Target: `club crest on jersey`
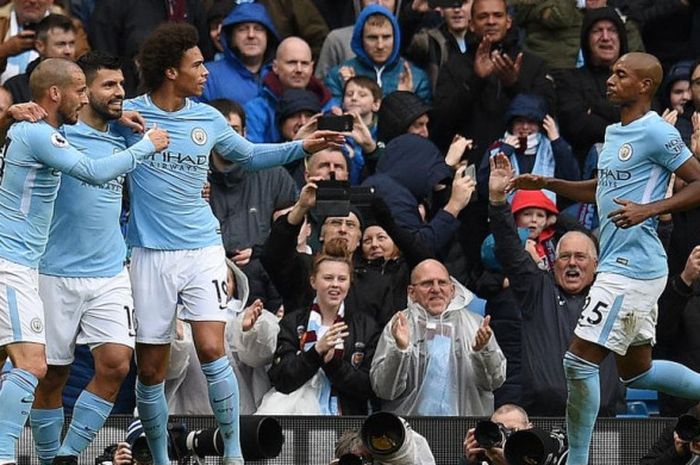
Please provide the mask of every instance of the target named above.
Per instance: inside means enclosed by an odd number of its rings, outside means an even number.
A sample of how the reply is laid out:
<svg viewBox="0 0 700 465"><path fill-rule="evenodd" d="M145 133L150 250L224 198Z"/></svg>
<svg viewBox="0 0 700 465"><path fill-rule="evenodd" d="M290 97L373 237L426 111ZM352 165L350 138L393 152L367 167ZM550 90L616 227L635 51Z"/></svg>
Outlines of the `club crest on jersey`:
<svg viewBox="0 0 700 465"><path fill-rule="evenodd" d="M624 143L620 148L618 152L618 156L621 161L625 161L629 160L632 156L633 152L632 146L628 143Z"/></svg>
<svg viewBox="0 0 700 465"><path fill-rule="evenodd" d="M58 133L54 133L50 136L51 144L59 148L64 148L68 146L68 141L62 136Z"/></svg>
<svg viewBox="0 0 700 465"><path fill-rule="evenodd" d="M43 330L43 324L40 318L33 318L30 323L30 327L32 331L38 334L40 334Z"/></svg>
<svg viewBox="0 0 700 465"><path fill-rule="evenodd" d="M194 143L198 145L204 145L207 141L207 134L204 130L204 129L197 127L192 130L191 137Z"/></svg>

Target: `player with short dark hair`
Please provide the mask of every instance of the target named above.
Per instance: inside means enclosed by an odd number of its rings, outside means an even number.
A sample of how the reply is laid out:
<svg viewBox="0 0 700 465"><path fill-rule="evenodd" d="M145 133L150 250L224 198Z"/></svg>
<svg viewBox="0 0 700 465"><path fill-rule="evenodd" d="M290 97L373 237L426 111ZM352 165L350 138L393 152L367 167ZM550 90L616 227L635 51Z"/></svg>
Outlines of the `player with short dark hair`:
<svg viewBox="0 0 700 465"><path fill-rule="evenodd" d="M46 373L44 310L37 290L39 261L45 249L62 172L90 184L102 185L134 168L138 161L168 146L167 132L154 129L129 149L114 153L113 148L91 158L80 153L59 131L60 126L77 124L79 111L87 103L85 77L81 69L69 60L54 58L40 63L31 75L30 84L33 100L45 110L46 118L38 123L20 122L10 128L0 162L0 347L4 347L14 367L3 375L0 390L0 463L14 463L16 442L22 430L32 404L37 383Z"/></svg>
<svg viewBox="0 0 700 465"><path fill-rule="evenodd" d="M168 23L160 26L146 39L138 56L146 94L125 103L125 109L137 110L147 121L168 129L173 138L169 150L158 153L141 164L129 177L131 208L127 241L133 247L131 273L137 324L136 347L138 364L137 403L155 465L169 465L167 450L167 407L164 390L170 344L175 330L176 306L179 299L184 306L179 318L190 322L197 353L209 386L209 398L224 439L224 461L226 465L243 463L239 438L237 382L224 351L224 329L226 318L226 264L219 224L200 192L206 180L211 150L252 170L285 164L327 147L343 142L343 137L332 131L317 131L304 140L279 144L252 144L234 131L216 109L189 98L201 95L208 75L201 52L197 46L197 31L191 26L179 23Z"/></svg>

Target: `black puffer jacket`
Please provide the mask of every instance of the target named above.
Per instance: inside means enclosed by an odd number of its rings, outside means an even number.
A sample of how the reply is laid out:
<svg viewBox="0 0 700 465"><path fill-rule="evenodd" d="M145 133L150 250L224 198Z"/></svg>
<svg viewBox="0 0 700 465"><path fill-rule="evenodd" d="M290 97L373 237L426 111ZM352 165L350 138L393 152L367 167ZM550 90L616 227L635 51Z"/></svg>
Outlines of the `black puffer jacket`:
<svg viewBox="0 0 700 465"><path fill-rule="evenodd" d="M540 270L522 246L516 231L514 220L508 204L489 206L489 217L496 244L496 255L509 279L511 290L522 310L522 363L521 372L523 387L522 406L531 416L564 416L567 394L566 381L562 363L563 357L568 348L587 295L586 291L575 294L569 294L559 287L550 272ZM613 416L620 411L624 400L624 390L618 378L613 357L608 357L600 366L601 395L600 416Z"/></svg>
<svg viewBox="0 0 700 465"><path fill-rule="evenodd" d="M511 100L519 93L532 93L540 95L545 99L550 114L555 114L555 94L553 82L542 59L527 52L523 52L523 60L517 84L506 88L494 74L482 80L474 71L474 58L480 39L474 36L468 38L468 51L464 54L456 54L450 57L439 73L434 96L431 132L431 137L443 151L448 147L456 132L474 140L474 149L468 152L469 163L479 164L484 150L494 140L502 136L505 129L504 114ZM499 47L514 59L520 51L517 42L517 33L513 27L502 44L496 44L493 48Z"/></svg>
<svg viewBox="0 0 700 465"><path fill-rule="evenodd" d="M302 225L291 225L287 220L288 215L284 215L275 222L264 246L260 260L282 298L286 311L303 308L309 308L313 301L314 293L309 281L312 265L312 256L296 252L296 240ZM366 266L358 258L354 270L352 283L345 302L349 312L360 311L375 319L378 325L384 325L398 309L393 308L393 291L390 278L373 269Z"/></svg>
<svg viewBox="0 0 700 465"><path fill-rule="evenodd" d="M345 339L342 357L335 357L326 364L313 347L304 351L303 342L309 320L310 310L299 310L288 314L281 320L276 351L269 373L273 386L280 392L288 394L298 389L316 374L319 369L323 369L338 397L340 413L344 415L366 415L368 411L368 401L374 397L371 387L369 371L380 331L374 320L356 309L349 307L346 300L346 308L344 321L347 325L349 336Z"/></svg>
<svg viewBox="0 0 700 465"><path fill-rule="evenodd" d="M606 100L606 82L610 75L610 68L591 65L591 53L588 38L591 29L598 20L609 20L616 25L620 42L620 55L627 53L628 49L626 32L624 24L614 9L605 7L587 11L584 17L581 35L581 48L586 63L583 67L565 71L557 75L557 96L560 124L563 137L571 144L575 156L582 163L593 144L603 141L606 127L620 120L619 110Z"/></svg>

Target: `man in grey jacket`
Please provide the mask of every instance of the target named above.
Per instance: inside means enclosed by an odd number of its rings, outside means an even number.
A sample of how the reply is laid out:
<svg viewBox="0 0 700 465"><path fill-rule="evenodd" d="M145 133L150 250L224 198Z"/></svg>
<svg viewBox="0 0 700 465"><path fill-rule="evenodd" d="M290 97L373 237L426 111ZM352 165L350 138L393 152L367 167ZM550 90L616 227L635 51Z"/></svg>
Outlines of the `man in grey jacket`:
<svg viewBox="0 0 700 465"><path fill-rule="evenodd" d="M413 271L408 289L408 308L394 315L385 328L377 346L370 373L373 390L383 402L383 409L399 415L489 416L494 408L492 391L504 382L506 370L506 360L492 333L489 323L490 317L483 318L467 308L474 296L464 286L452 280L445 266L432 258L418 264Z"/></svg>

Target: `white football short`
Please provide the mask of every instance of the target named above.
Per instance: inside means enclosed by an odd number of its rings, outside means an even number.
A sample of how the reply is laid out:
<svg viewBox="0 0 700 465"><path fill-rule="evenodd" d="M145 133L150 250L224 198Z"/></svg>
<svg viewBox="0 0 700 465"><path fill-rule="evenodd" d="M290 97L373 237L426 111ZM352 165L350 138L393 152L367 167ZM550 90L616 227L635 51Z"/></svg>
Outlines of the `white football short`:
<svg viewBox="0 0 700 465"><path fill-rule="evenodd" d="M117 276L107 278L61 277L39 274L39 293L44 304L46 325L46 353L47 363L51 365L67 365L73 362L76 343L88 345L92 349L104 343L115 343L133 348L135 341L135 331L131 285L127 270L123 269Z"/></svg>
<svg viewBox="0 0 700 465"><path fill-rule="evenodd" d="M148 344L169 344L174 336L177 312L176 307L180 300L183 308L178 318L188 321L227 321L227 299L226 286L227 270L223 246L211 246L203 248L188 250L156 250L136 247L132 250L130 270L134 300L137 329L136 342Z"/></svg>
<svg viewBox="0 0 700 465"><path fill-rule="evenodd" d="M599 273L590 290L574 333L580 338L604 347L622 356L626 354L628 347L632 346L655 343L655 330L658 312L657 302L665 287L667 276L649 280L638 280L611 273Z"/></svg>
<svg viewBox="0 0 700 465"><path fill-rule="evenodd" d="M12 343L21 342L45 343L44 316L44 310L38 291L38 274L37 269L14 263L0 258L0 346L4 346Z"/></svg>

